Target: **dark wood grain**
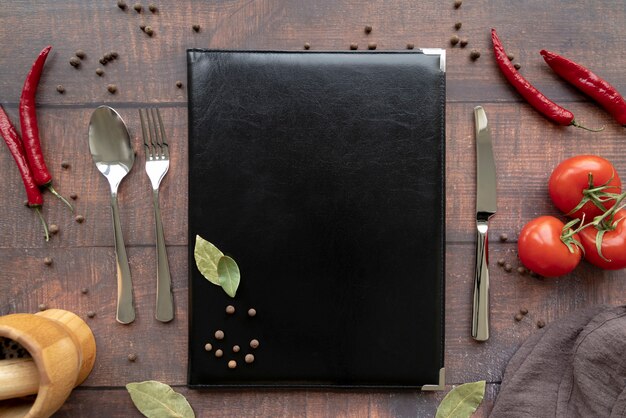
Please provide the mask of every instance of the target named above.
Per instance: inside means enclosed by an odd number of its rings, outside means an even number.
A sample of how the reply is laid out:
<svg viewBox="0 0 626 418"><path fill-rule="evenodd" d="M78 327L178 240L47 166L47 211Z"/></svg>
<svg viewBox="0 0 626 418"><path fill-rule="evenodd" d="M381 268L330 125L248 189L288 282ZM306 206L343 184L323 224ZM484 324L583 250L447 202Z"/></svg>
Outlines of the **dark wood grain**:
<svg viewBox="0 0 626 418"><path fill-rule="evenodd" d="M61 231L46 244L34 213L22 205L24 194L17 170L6 148L0 145L0 314L37 311L39 304L71 310L83 317L92 309L98 315L86 319L96 335L98 354L94 371L56 416L139 416L123 387L127 382L154 379L168 383L187 396L199 416L353 416L398 417L432 416L444 393L300 390L193 391L185 388L187 349L187 130L185 49L193 47L235 49L300 49L308 41L314 50L347 50L350 43L377 42L379 50L403 49L408 41L424 47L447 47L447 144L446 350L447 384L452 385L484 379L489 382L486 399L476 416L487 416L495 399L507 361L526 338L536 330L536 320L552 322L577 310L598 304L626 303L625 272L604 272L584 263L568 276L557 279L538 279L492 267L492 338L483 345L469 337L470 303L474 249L474 148L472 107L483 104L492 126L498 173L498 212L491 225L490 259L504 259L517 268L516 239L523 224L538 214L558 214L548 199L546 181L555 165L564 158L582 153L597 154L610 159L620 172L625 171L624 132L603 110L557 78L537 54L542 47L559 52L592 68L624 92L626 81L623 77L626 9L621 1L538 2L534 1L467 1L456 11L452 1L289 1L283 0L157 1L158 14L119 10L115 1L52 0L45 2L12 1L0 9L0 101L14 120L24 77L39 50L47 44L54 45L41 81L37 100L44 152L59 191L64 194L77 193L76 210L87 219L80 225L60 202L47 195L43 215ZM104 102L117 108L128 123L139 158L120 188L121 219L131 261L138 318L131 326L115 323L115 264L107 182L94 167L87 147L87 127L91 111ZM154 321L155 277L154 233L149 184L144 170L137 108L149 105L161 106L171 149L172 166L162 186L161 203L175 292L176 318L170 325ZM524 103L498 72L490 49L489 28L497 28L507 49L515 54L524 74L550 97L574 111L578 121L590 126L606 126L606 131L594 134L570 127L555 127ZM448 47L457 20L464 24L458 34L469 39L468 48ZM88 54L78 71L69 66L69 57L80 47ZM119 59L102 67L98 62L101 55L112 50L119 52ZM151 24L156 34L151 38L140 31L139 24ZM523 306L530 312L520 323L512 317ZM469 59L469 49L478 48L483 55L475 63ZM111 96L105 86L116 83L119 92ZM374 26L370 36L362 32L365 23ZM55 260L49 268L42 263L47 255ZM510 237L504 244L496 239L502 232ZM56 92L57 83L66 87L64 96ZM127 354L137 353L137 362L130 363ZM105 69L103 78L94 74L97 67ZM199 34L191 30L193 24L202 25ZM62 160L72 165L66 170L61 168Z"/></svg>

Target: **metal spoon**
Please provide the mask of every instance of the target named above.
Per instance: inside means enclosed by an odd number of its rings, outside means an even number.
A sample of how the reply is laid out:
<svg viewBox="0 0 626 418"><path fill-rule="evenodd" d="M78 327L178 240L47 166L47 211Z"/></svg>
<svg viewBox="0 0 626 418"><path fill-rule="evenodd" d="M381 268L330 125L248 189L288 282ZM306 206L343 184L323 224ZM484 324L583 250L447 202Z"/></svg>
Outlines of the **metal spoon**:
<svg viewBox="0 0 626 418"><path fill-rule="evenodd" d="M111 190L111 204L114 228L115 248L117 263L117 278L118 290L116 320L123 324L128 324L134 321L135 313L133 302L131 276L119 218L119 212L117 196L118 187L122 180L131 169L134 162L134 152L130 145L130 137L126 125L118 113L113 109L107 106L100 106L92 114L89 127L89 146L96 168L108 179Z"/></svg>

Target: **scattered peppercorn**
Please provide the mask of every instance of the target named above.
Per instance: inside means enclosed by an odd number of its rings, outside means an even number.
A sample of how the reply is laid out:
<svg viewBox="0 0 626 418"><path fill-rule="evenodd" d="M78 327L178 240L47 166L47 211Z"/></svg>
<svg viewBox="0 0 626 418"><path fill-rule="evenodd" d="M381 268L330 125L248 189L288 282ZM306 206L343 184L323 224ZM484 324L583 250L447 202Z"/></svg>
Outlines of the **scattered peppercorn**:
<svg viewBox="0 0 626 418"><path fill-rule="evenodd" d="M522 308L521 307L520 312L523 315L527 315L528 313L528 309L526 308Z"/></svg>
<svg viewBox="0 0 626 418"><path fill-rule="evenodd" d="M538 320L537 322L537 326L538 328L542 328L545 327L546 324L545 323L543 320Z"/></svg>
<svg viewBox="0 0 626 418"><path fill-rule="evenodd" d="M44 264L48 266L52 265L53 261L54 260L50 257L45 257L44 260Z"/></svg>
<svg viewBox="0 0 626 418"><path fill-rule="evenodd" d="M240 350L240 346L238 345L234 345L232 349L232 350L234 353L238 353Z"/></svg>
<svg viewBox="0 0 626 418"><path fill-rule="evenodd" d="M454 26L456 30L457 30L461 29L462 25L462 22L458 21L460 22L456 22Z"/></svg>
<svg viewBox="0 0 626 418"><path fill-rule="evenodd" d="M373 29L371 25L366 25L364 28L364 32L367 34L371 33Z"/></svg>
<svg viewBox="0 0 626 418"><path fill-rule="evenodd" d="M519 63L515 63L514 66L515 69L518 70L522 67L521 66Z"/></svg>
<svg viewBox="0 0 626 418"><path fill-rule="evenodd" d="M228 305L225 310L227 314L234 314L235 312L235 307L231 305Z"/></svg>
<svg viewBox="0 0 626 418"><path fill-rule="evenodd" d="M481 56L480 52L478 50L474 49L470 52L470 58L475 61L476 60Z"/></svg>
<svg viewBox="0 0 626 418"><path fill-rule="evenodd" d="M82 60L83 59L87 56L86 55L85 51L81 50L77 50L75 53L75 54L78 58Z"/></svg>
<svg viewBox="0 0 626 418"><path fill-rule="evenodd" d="M214 335L217 340L221 340L223 339L225 335L223 331L221 330L217 330Z"/></svg>
<svg viewBox="0 0 626 418"><path fill-rule="evenodd" d="M65 89L63 85L57 85L56 89L58 93L63 94L65 93Z"/></svg>
<svg viewBox="0 0 626 418"><path fill-rule="evenodd" d="M507 272L511 272L513 269L512 265L508 263L507 262L504 266L504 270Z"/></svg>
<svg viewBox="0 0 626 418"><path fill-rule="evenodd" d="M56 224L52 224L49 226L49 230L50 234L54 235L58 233L59 232L59 228Z"/></svg>
<svg viewBox="0 0 626 418"><path fill-rule="evenodd" d="M85 219L84 216L80 215L78 215L75 217L75 221L78 223L83 223Z"/></svg>
<svg viewBox="0 0 626 418"><path fill-rule="evenodd" d="M310 43L306 42L304 45L304 49L307 50L309 50L311 46Z"/></svg>
<svg viewBox="0 0 626 418"><path fill-rule="evenodd" d="M214 357L221 358L223 355L223 351L221 349L217 349L214 354L216 356Z"/></svg>
<svg viewBox="0 0 626 418"><path fill-rule="evenodd" d="M460 39L458 35L452 35L450 38L450 43L453 47L454 46L459 43Z"/></svg>
<svg viewBox="0 0 626 418"><path fill-rule="evenodd" d="M250 347L254 349L258 348L259 344L259 341L256 339L254 339L250 341Z"/></svg>
<svg viewBox="0 0 626 418"><path fill-rule="evenodd" d="M76 68L79 67L81 62L79 58L75 56L72 56L69 61L70 65Z"/></svg>
<svg viewBox="0 0 626 418"><path fill-rule="evenodd" d="M73 193L70 193L70 198L74 200L76 200L78 196L75 192L71 192Z"/></svg>
<svg viewBox="0 0 626 418"><path fill-rule="evenodd" d="M377 44L374 42L369 42L368 45L368 49L371 50L375 50L377 48Z"/></svg>
<svg viewBox="0 0 626 418"><path fill-rule="evenodd" d="M525 267L521 266L520 266L518 267L517 268L517 272L521 275L525 275L527 273L527 269Z"/></svg>
<svg viewBox="0 0 626 418"><path fill-rule="evenodd" d="M96 316L96 312L94 311L89 311L88 310L87 315L90 318L94 318Z"/></svg>
<svg viewBox="0 0 626 418"><path fill-rule="evenodd" d="M235 369L237 366L237 364L235 360L230 360L228 363L228 368L233 369Z"/></svg>
<svg viewBox="0 0 626 418"><path fill-rule="evenodd" d="M23 204L25 204L23 205L27 207L29 206L29 202L28 200L24 200Z"/></svg>
<svg viewBox="0 0 626 418"><path fill-rule="evenodd" d="M510 53L508 53L506 54L508 59L510 60L508 61L513 61L515 57L514 54Z"/></svg>
<svg viewBox="0 0 626 418"><path fill-rule="evenodd" d="M112 61L113 59L113 57L111 53L106 53L104 56L104 58L108 61Z"/></svg>
<svg viewBox="0 0 626 418"><path fill-rule="evenodd" d="M105 65L109 62L103 57L99 59L99 63L103 65Z"/></svg>
<svg viewBox="0 0 626 418"><path fill-rule="evenodd" d="M523 319L523 315L519 313L517 313L514 317L514 319L518 322L522 320Z"/></svg>
<svg viewBox="0 0 626 418"><path fill-rule="evenodd" d="M208 343L206 343L204 349L205 347L205 351L211 351L213 347L212 348L212 344Z"/></svg>
<svg viewBox="0 0 626 418"><path fill-rule="evenodd" d="M151 26L146 26L144 31L145 31L146 34L151 37L154 33L153 28L152 30Z"/></svg>
<svg viewBox="0 0 626 418"><path fill-rule="evenodd" d="M497 264L500 266L504 266L505 264L505 260L502 258L501 258L497 260Z"/></svg>
<svg viewBox="0 0 626 418"><path fill-rule="evenodd" d="M459 8L460 8L462 4L462 0L455 0L454 3L454 8L458 9Z"/></svg>
<svg viewBox="0 0 626 418"><path fill-rule="evenodd" d="M125 10L126 10L127 6L126 3L122 0L118 0L117 5L120 9Z"/></svg>
<svg viewBox="0 0 626 418"><path fill-rule="evenodd" d="M248 311L248 316L252 317L256 316L257 312L256 313L256 309L252 308L251 307Z"/></svg>
<svg viewBox="0 0 626 418"><path fill-rule="evenodd" d="M351 43L350 46L350 50L357 50L358 48L358 44L356 43Z"/></svg>
<svg viewBox="0 0 626 418"><path fill-rule="evenodd" d="M146 25L144 24L142 24L139 26L141 31L145 31Z"/></svg>
<svg viewBox="0 0 626 418"><path fill-rule="evenodd" d="M407 43L406 48L410 50L414 49L414 44L412 43Z"/></svg>
<svg viewBox="0 0 626 418"><path fill-rule="evenodd" d="M155 13L159 10L157 8L154 4L150 4L148 7L148 9L151 11L149 12Z"/></svg>
<svg viewBox="0 0 626 418"><path fill-rule="evenodd" d="M195 23L192 27L192 28L195 32L199 32L200 30L200 25L196 24Z"/></svg>
<svg viewBox="0 0 626 418"><path fill-rule="evenodd" d="M108 92L112 94L115 94L117 90L117 88L115 84L109 84L107 87Z"/></svg>
<svg viewBox="0 0 626 418"><path fill-rule="evenodd" d="M98 76L102 76L104 73L104 72L101 68L97 68L96 71L95 71Z"/></svg>
<svg viewBox="0 0 626 418"><path fill-rule="evenodd" d="M246 354L245 359L244 357L245 362L249 364L255 361L253 360L255 359L253 354Z"/></svg>
<svg viewBox="0 0 626 418"><path fill-rule="evenodd" d="M135 362L137 359L137 355L134 353L130 353L132 354L128 354L127 359L131 362Z"/></svg>
<svg viewBox="0 0 626 418"><path fill-rule="evenodd" d="M38 305L38 307L39 311L44 311L48 309L46 304L42 303Z"/></svg>
<svg viewBox="0 0 626 418"><path fill-rule="evenodd" d="M89 291L89 289L85 287L81 289L81 293L83 294L87 294Z"/></svg>
<svg viewBox="0 0 626 418"><path fill-rule="evenodd" d="M502 233L501 235L500 233L499 240L502 242L506 242L508 239L508 235L506 233Z"/></svg>
<svg viewBox="0 0 626 418"><path fill-rule="evenodd" d="M62 161L61 166L64 169L68 169L70 166L69 162L65 161Z"/></svg>
<svg viewBox="0 0 626 418"><path fill-rule="evenodd" d="M182 81L178 80L177 82L176 80L176 85L178 88L182 88L183 84Z"/></svg>
<svg viewBox="0 0 626 418"><path fill-rule="evenodd" d="M468 39L466 38L461 38L460 41L460 46L461 48L465 48L466 47L468 43Z"/></svg>
<svg viewBox="0 0 626 418"><path fill-rule="evenodd" d="M141 13L142 9L142 5L140 3L136 3L133 7L134 9L137 13Z"/></svg>

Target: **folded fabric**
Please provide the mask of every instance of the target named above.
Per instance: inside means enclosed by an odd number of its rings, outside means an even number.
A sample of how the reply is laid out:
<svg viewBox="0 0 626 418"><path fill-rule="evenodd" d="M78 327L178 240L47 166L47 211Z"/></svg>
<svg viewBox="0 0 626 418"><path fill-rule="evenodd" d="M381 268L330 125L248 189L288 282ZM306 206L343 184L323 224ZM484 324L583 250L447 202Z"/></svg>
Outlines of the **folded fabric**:
<svg viewBox="0 0 626 418"><path fill-rule="evenodd" d="M579 312L556 322L532 335L518 350L507 365L500 391L491 414L492 418L539 417L586 417L607 417L611 418L626 417L626 306L613 307L598 307Z"/></svg>

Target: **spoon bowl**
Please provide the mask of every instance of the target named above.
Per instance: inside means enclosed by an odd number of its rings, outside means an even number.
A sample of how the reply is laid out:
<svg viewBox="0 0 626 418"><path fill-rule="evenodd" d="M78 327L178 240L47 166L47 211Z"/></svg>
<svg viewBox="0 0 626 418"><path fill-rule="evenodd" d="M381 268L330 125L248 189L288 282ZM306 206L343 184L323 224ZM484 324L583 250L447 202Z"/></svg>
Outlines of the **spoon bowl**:
<svg viewBox="0 0 626 418"><path fill-rule="evenodd" d="M130 144L130 136L127 128L121 116L113 109L107 106L100 106L92 114L89 126L89 148L96 167L108 181L111 189L111 205L114 228L115 248L117 263L117 275L118 289L116 318L119 323L128 324L134 321L135 313L133 304L131 275L119 218L119 212L117 196L119 184L132 168L135 157L134 152Z"/></svg>

